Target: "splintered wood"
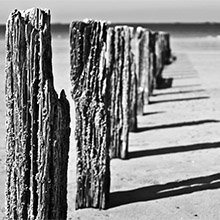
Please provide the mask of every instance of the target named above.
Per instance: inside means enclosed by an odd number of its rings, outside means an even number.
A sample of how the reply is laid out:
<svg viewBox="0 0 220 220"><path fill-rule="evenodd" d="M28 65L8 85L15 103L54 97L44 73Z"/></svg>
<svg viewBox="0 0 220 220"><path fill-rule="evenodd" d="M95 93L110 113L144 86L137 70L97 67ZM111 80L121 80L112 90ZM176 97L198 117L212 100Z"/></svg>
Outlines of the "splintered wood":
<svg viewBox="0 0 220 220"><path fill-rule="evenodd" d="M170 42L170 37L169 33L163 32L155 32L155 46L156 64L156 75L155 73L156 88L160 88L163 83L163 80L162 73L165 65L170 64L171 55Z"/></svg>
<svg viewBox="0 0 220 220"><path fill-rule="evenodd" d="M7 150L6 163L7 176L6 185L6 219L38 220L57 219L66 219L67 213L67 168L69 147L70 123L70 114L69 103L66 98L64 91L62 91L59 99L53 85L51 41L50 24L50 14L49 10L31 9L26 11L13 11L9 17L6 27L6 85L5 89L6 105L6 146Z"/></svg>
<svg viewBox="0 0 220 220"><path fill-rule="evenodd" d="M134 59L131 50L131 45L132 29L127 26L116 26L116 27L108 29L107 42L107 70L111 78L110 82L111 86L111 105L110 112L111 124L110 122L111 130L111 141L110 154L112 158L120 158L124 159L127 158L128 151L129 133L129 129L136 130L137 126L136 109L136 75L134 65Z"/></svg>
<svg viewBox="0 0 220 220"><path fill-rule="evenodd" d="M109 87L109 78L106 73L106 62L105 58L106 48L106 23L90 20L85 21L72 22L70 29L71 63L71 72L72 94L75 103L76 121L76 126L75 133L77 152L77 178L76 208L94 207L96 208L105 209L108 205L110 181L110 170L109 147L110 143L109 134L109 127L110 120L108 111L110 94Z"/></svg>
<svg viewBox="0 0 220 220"><path fill-rule="evenodd" d="M145 29L141 27L138 27L136 31L136 37L135 35L136 43L135 47L136 53L135 52L136 60L136 68L138 88L137 105L137 112L140 116L144 114L144 105L149 103L148 102L150 88L149 87L149 83L150 57L150 31Z"/></svg>

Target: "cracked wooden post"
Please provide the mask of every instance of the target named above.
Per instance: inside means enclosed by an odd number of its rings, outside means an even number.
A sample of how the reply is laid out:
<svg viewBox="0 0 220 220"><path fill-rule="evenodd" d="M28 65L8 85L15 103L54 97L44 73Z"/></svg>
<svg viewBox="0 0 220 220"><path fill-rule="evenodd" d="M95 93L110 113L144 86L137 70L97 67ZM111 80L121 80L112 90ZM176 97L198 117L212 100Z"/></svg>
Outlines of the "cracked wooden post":
<svg viewBox="0 0 220 220"><path fill-rule="evenodd" d="M130 27L130 36L131 34L130 43L130 73L130 101L129 99L130 104L129 122L129 132L136 132L137 130L138 125L137 124L137 78L136 69L135 56L133 46L134 48L135 36L135 29L132 27Z"/></svg>
<svg viewBox="0 0 220 220"><path fill-rule="evenodd" d="M170 34L166 32L159 32L161 39L163 47L163 64L165 65L170 64L171 60L170 62L171 56L170 40Z"/></svg>
<svg viewBox="0 0 220 220"><path fill-rule="evenodd" d="M110 153L112 158L120 158L124 159L127 158L128 150L129 133L130 119L130 104L131 94L130 96L131 88L131 32L131 28L127 26L117 26L113 28L109 28L108 33L108 42L107 46L111 48L107 50L107 60L111 60L112 65L113 65L111 69L107 68L111 73L111 106L110 110L111 120L111 142ZM136 115L133 116L136 117Z"/></svg>
<svg viewBox="0 0 220 220"><path fill-rule="evenodd" d="M135 48L136 52L135 51L136 61L136 68L137 78L138 90L137 111L138 115L143 115L144 113L144 105L148 103L149 91L148 85L149 83L149 76L150 56L149 48L150 36L150 31L145 29L141 27L138 27L136 31L136 44Z"/></svg>
<svg viewBox="0 0 220 220"><path fill-rule="evenodd" d="M72 22L70 27L71 67L71 73L72 95L75 103L76 121L76 128L75 133L77 153L77 181L76 204L76 209L90 207L104 209L108 207L110 180L110 160L109 155L110 135L109 124L110 120L109 115L109 96L110 92L108 87L109 83L109 79L106 70L106 62L105 58L106 48L106 23L92 20L85 21L80 21Z"/></svg>
<svg viewBox="0 0 220 220"><path fill-rule="evenodd" d="M129 131L132 132L136 132L138 127L137 122L137 79L136 70L135 59L135 55L131 52L131 71L130 88L130 106L129 123Z"/></svg>
<svg viewBox="0 0 220 220"><path fill-rule="evenodd" d="M155 34L155 45L156 63L156 88L160 88L163 83L164 80L163 79L162 73L165 65L170 63L171 56L170 41L170 36L168 33L164 32L158 32L156 33Z"/></svg>
<svg viewBox="0 0 220 220"><path fill-rule="evenodd" d="M150 54L149 71L149 95L150 97L153 93L153 91L156 87L156 62L155 45L155 33L151 31L150 34L149 50Z"/></svg>
<svg viewBox="0 0 220 220"><path fill-rule="evenodd" d="M59 219L66 219L67 215L67 169L69 145L70 126L70 114L69 103L66 98L64 91L62 91L59 99L53 85L51 41L50 24L50 14L49 10L31 9L24 11L14 10L9 17L6 27L6 85L5 89L6 105L6 147L7 151L6 162L6 170L7 174L6 185L6 219L24 219L36 220Z"/></svg>

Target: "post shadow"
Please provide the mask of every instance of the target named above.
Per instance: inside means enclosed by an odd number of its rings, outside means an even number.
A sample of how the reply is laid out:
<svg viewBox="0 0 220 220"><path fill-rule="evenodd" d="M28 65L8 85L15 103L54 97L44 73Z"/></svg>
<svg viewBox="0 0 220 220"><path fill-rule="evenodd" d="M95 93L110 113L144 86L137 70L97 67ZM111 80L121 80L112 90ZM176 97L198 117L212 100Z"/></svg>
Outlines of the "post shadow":
<svg viewBox="0 0 220 220"><path fill-rule="evenodd" d="M180 91L176 91L163 93L159 93L153 94L153 96L157 96L170 95L175 95L184 94L193 93L204 92L207 90L202 89L198 89L196 90L192 90Z"/></svg>
<svg viewBox="0 0 220 220"><path fill-rule="evenodd" d="M175 80L189 79L197 79L198 77L198 75L181 75L173 77L175 78Z"/></svg>
<svg viewBox="0 0 220 220"><path fill-rule="evenodd" d="M202 120L194 121L184 122L169 124L159 125L153 126L141 127L137 129L136 133L147 131L158 129L174 128L179 127L188 126L192 126L204 124L209 123L219 123L220 121L218 120L214 120L208 119L210 120Z"/></svg>
<svg viewBox="0 0 220 220"><path fill-rule="evenodd" d="M156 89L158 90L163 89L167 89L172 87L173 82L173 78L166 78L158 77L157 81L157 85Z"/></svg>
<svg viewBox="0 0 220 220"><path fill-rule="evenodd" d="M165 100L151 101L150 104L156 104L170 102L178 102L187 101L191 101L205 99L209 99L209 96L200 96L198 97L193 97L185 98L173 99Z"/></svg>
<svg viewBox="0 0 220 220"><path fill-rule="evenodd" d="M178 85L171 87L174 88L181 88L194 87L198 87L202 85L200 84L189 84L187 85Z"/></svg>
<svg viewBox="0 0 220 220"><path fill-rule="evenodd" d="M144 112L143 115L144 116L152 115L157 114L164 113L164 111L159 111L155 112Z"/></svg>
<svg viewBox="0 0 220 220"><path fill-rule="evenodd" d="M206 143L201 143L189 145L185 145L170 147L154 149L150 149L138 151L129 152L128 157L128 159L141 158L139 157L153 156L165 154L179 153L184 152L200 150L216 148L220 148L220 142L208 142Z"/></svg>
<svg viewBox="0 0 220 220"><path fill-rule="evenodd" d="M154 200L189 194L200 191L217 189L220 188L220 173L219 173L211 175L193 178L185 180L179 181L170 182L165 184L161 184L150 186L143 187L132 190L113 192L110 195L110 203L108 208L112 208L133 203L141 202L145 202L149 201Z"/></svg>

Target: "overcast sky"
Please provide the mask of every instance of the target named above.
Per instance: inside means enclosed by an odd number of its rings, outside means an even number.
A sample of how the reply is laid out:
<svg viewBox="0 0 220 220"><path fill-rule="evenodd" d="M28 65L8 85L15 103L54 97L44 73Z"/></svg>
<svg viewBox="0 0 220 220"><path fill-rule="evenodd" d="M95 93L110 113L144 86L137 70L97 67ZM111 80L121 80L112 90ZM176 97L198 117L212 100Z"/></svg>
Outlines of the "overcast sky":
<svg viewBox="0 0 220 220"><path fill-rule="evenodd" d="M51 10L52 20L53 23L69 23L73 20L77 20L87 18L100 19L115 22L220 22L220 0L1 0L0 13L0 23L4 25L11 11L16 8L21 9L26 9L34 7L48 8Z"/></svg>

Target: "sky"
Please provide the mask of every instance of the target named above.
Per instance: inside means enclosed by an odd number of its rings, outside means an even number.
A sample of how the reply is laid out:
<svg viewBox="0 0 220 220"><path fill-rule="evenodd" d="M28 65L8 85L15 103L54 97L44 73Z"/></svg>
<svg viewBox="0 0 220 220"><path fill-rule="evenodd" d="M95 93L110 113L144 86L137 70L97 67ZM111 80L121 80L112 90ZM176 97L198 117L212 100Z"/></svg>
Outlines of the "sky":
<svg viewBox="0 0 220 220"><path fill-rule="evenodd" d="M22 10L35 7L51 9L51 19L52 23L69 23L74 20L81 20L85 18L97 19L115 22L139 22L152 23L165 22L163 23L172 22L220 22L220 0L0 0L1 4L0 9L0 24L5 24L10 13L16 8Z"/></svg>

